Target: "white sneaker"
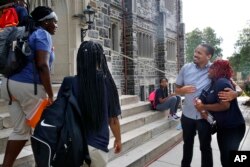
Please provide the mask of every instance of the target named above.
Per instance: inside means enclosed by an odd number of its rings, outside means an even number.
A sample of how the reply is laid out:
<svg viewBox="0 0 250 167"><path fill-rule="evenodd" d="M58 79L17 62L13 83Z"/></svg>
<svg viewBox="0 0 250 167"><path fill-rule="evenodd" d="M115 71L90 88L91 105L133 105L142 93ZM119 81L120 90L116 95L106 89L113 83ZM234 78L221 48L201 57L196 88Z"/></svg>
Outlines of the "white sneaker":
<svg viewBox="0 0 250 167"><path fill-rule="evenodd" d="M179 119L180 118L177 114L173 114L173 116L175 119Z"/></svg>
<svg viewBox="0 0 250 167"><path fill-rule="evenodd" d="M168 118L170 120L178 121L180 117L179 117L175 114L171 115L169 115Z"/></svg>

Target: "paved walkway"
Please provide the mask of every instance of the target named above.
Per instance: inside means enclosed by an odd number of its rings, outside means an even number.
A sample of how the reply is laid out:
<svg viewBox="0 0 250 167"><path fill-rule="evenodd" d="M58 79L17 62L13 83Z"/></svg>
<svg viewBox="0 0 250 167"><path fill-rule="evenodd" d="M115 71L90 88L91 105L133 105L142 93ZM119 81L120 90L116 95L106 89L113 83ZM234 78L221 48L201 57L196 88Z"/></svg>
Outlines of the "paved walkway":
<svg viewBox="0 0 250 167"><path fill-rule="evenodd" d="M150 165L148 166L151 167L180 167L181 163L182 155L182 151L183 141L176 146L168 152L162 156ZM248 107L241 104L246 101L249 98L243 97L239 97L238 99L241 110L248 123L246 130L245 136L241 143L240 150L249 150L250 152L250 130L249 125L250 111L250 107ZM216 137L216 134L212 136L212 145L213 153L214 167L221 167L220 162L220 155ZM194 153L191 166L194 167L200 167L201 165L201 156L199 148L199 143L197 135L195 138L194 151Z"/></svg>

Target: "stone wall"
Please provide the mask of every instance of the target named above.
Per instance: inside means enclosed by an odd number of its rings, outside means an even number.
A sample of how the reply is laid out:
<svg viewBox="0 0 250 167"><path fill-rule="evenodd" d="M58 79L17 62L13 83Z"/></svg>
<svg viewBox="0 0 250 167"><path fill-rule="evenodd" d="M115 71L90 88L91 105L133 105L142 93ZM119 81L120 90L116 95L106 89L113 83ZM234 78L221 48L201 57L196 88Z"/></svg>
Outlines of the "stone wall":
<svg viewBox="0 0 250 167"><path fill-rule="evenodd" d="M81 42L80 35L80 28L84 26L84 19L72 19L73 14L81 14L88 4L96 11L94 24L92 25L92 29L88 31L84 40L91 40L96 41L103 45L108 64L114 78L120 94L131 94L140 95L143 101L152 89L158 87L160 77L167 77L171 83L174 83L178 71L184 63L184 25L182 22L182 5L181 0L171 0L175 3L171 5L175 8L171 12L167 9L165 0L50 0L46 1L38 0L34 0L32 3L36 5L42 2L52 6L59 15L59 27L58 32L54 38L55 50L57 58L54 66L53 75L53 81L60 82L64 75L74 75L76 71L76 56L78 48ZM148 35L152 41L152 53L147 57L143 55L139 55L139 45L141 48L138 38L139 33ZM167 42L169 38L176 43L176 52L175 59L170 61L167 48ZM134 60L127 59L123 57L125 55Z"/></svg>
<svg viewBox="0 0 250 167"><path fill-rule="evenodd" d="M129 63L131 69L129 69L128 77L130 78L129 86L129 92L140 95L144 94L144 98L148 96L150 89L151 85L155 85L157 88L159 84L159 79L162 77L167 77L171 83L175 83L176 76L179 68L183 65L184 55L184 31L179 31L178 25L185 26L181 21L182 21L180 1L176 0L174 4L175 8L172 13L165 8L165 4L163 0L142 0L130 1L128 0L126 8L130 9L132 10L128 10L126 19L129 24L127 27L126 31L128 34L126 45L128 49L126 54L137 60L134 62ZM141 32L148 34L151 34L153 38L153 49L154 47L153 55L149 58L138 57L138 48L139 48L137 39L135 34ZM175 60L170 61L168 60L167 41L169 39L174 40L177 46L176 51ZM163 73L154 69L154 67L165 72ZM144 65L146 64L150 66Z"/></svg>

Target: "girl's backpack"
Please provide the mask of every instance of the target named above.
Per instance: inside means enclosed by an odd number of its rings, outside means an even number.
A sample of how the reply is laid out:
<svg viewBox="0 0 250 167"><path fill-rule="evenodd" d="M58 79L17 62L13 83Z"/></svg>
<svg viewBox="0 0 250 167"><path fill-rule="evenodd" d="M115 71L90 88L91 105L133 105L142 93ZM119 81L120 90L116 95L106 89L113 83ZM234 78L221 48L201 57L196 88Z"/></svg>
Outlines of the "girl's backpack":
<svg viewBox="0 0 250 167"><path fill-rule="evenodd" d="M19 22L17 13L14 7L9 7L11 8L4 9L1 17L0 18L0 28L3 28L13 26L17 26Z"/></svg>
<svg viewBox="0 0 250 167"><path fill-rule="evenodd" d="M156 90L152 91L154 92L151 92L148 98L151 104L151 108L152 110L156 110L155 98L156 94Z"/></svg>
<svg viewBox="0 0 250 167"><path fill-rule="evenodd" d="M8 77L19 72L26 66L28 62L28 58L31 54L31 50L28 44L28 40L29 32L25 30L27 29L24 27L5 27L7 28L0 29L0 73L4 75L6 77Z"/></svg>
<svg viewBox="0 0 250 167"><path fill-rule="evenodd" d="M52 105L48 106L43 112L41 118L39 122L36 126L33 134L31 138L31 144L36 164L39 167L78 167L82 165L85 160L85 163L90 165L91 161L89 155L88 148L82 116L77 100L72 91L72 86L75 79L74 77L65 77L59 92L61 92L57 98Z"/></svg>

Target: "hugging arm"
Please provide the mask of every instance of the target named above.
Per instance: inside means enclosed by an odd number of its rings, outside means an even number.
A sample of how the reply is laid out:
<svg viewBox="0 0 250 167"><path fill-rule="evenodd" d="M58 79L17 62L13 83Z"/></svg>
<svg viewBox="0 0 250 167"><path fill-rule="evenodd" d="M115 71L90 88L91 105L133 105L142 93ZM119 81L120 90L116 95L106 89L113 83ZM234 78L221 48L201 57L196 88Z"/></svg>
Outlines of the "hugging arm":
<svg viewBox="0 0 250 167"><path fill-rule="evenodd" d="M231 88L230 87L224 88L224 90L219 92L218 95L220 100L222 100L224 102L229 102L241 95L243 91L242 90L238 84L234 81L231 78L231 82L233 86L236 89L234 90Z"/></svg>
<svg viewBox="0 0 250 167"><path fill-rule="evenodd" d="M230 104L231 103L227 102L220 101L220 102L212 104L203 104L203 110L217 112L228 110L230 108Z"/></svg>

